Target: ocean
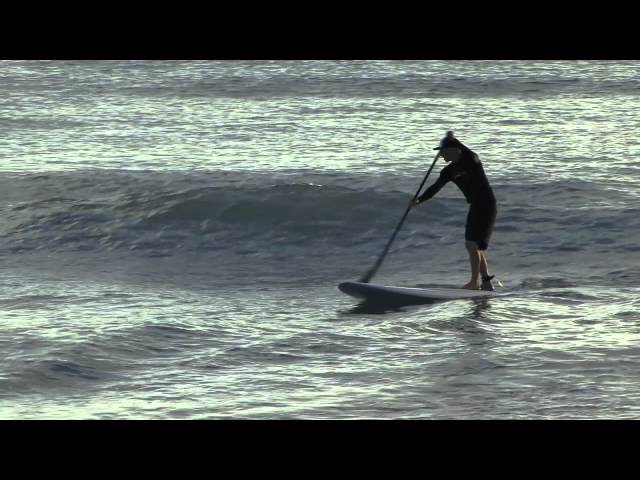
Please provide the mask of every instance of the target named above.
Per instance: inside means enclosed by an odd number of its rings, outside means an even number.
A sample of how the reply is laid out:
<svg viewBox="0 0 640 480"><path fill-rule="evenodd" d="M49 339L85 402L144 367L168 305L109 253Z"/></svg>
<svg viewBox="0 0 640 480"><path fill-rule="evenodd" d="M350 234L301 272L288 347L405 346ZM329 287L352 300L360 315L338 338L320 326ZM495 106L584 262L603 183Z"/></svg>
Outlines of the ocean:
<svg viewBox="0 0 640 480"><path fill-rule="evenodd" d="M4 274L0 287L0 419L640 419L640 61L312 61L0 61L0 260ZM490 269L501 282L505 297L383 308L361 304L337 290L339 282L358 279L375 263L433 159L433 149L449 129L479 155L497 198L498 216L488 255ZM470 275L463 234L468 206L454 184L448 184L433 200L412 211L372 283L403 286L462 286ZM435 182L442 160L426 184Z"/></svg>

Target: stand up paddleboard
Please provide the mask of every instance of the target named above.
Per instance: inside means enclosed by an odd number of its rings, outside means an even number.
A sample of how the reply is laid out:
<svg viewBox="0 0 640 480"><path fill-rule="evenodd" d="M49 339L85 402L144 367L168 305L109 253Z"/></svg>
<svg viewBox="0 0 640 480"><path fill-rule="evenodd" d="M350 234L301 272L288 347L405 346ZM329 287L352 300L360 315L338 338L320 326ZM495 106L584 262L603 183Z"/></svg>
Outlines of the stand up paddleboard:
<svg viewBox="0 0 640 480"><path fill-rule="evenodd" d="M459 299L482 298L500 295L494 291L471 290L459 288L422 288L404 287L384 286L366 283L349 281L341 283L337 286L341 291L355 298L371 302L397 302L418 303L436 301Z"/></svg>

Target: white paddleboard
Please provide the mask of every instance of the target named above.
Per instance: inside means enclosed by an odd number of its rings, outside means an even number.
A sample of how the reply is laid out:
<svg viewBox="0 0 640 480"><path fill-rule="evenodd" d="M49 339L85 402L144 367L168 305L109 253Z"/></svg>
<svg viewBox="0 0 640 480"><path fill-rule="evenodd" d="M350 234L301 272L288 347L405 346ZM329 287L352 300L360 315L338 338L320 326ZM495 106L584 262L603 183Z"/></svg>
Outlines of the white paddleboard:
<svg viewBox="0 0 640 480"><path fill-rule="evenodd" d="M355 298L372 302L401 301L413 302L462 299L490 297L500 295L494 291L471 290L460 288L421 288L407 287L385 286L351 281L341 283L337 286L341 291Z"/></svg>

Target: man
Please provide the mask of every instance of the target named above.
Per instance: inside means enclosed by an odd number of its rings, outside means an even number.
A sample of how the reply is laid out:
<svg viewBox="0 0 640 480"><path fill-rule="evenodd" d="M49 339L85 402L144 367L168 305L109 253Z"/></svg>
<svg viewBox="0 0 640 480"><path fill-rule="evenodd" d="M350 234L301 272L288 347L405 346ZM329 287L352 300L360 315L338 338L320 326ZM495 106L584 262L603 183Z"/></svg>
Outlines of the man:
<svg viewBox="0 0 640 480"><path fill-rule="evenodd" d="M453 132L449 131L441 142L439 147L434 148L449 164L442 169L438 180L413 202L414 207L429 200L449 181L455 183L462 192L470 206L468 214L465 232L466 248L469 254L471 269L471 280L462 288L469 289L495 290L491 281L495 277L489 275L486 253L493 229L497 212L495 196L486 176L478 156L466 146L456 139ZM480 274L482 279L480 284Z"/></svg>

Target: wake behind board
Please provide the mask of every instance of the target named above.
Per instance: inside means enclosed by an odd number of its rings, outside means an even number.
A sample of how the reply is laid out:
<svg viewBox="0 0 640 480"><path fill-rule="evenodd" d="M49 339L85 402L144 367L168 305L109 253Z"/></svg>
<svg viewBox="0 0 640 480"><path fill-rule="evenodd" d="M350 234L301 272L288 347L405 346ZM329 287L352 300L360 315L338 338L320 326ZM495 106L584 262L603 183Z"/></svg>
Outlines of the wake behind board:
<svg viewBox="0 0 640 480"><path fill-rule="evenodd" d="M424 288L404 287L384 286L366 283L349 281L341 283L337 286L341 291L355 298L371 302L397 302L418 303L436 301L459 299L482 298L500 295L494 291L469 290L460 288Z"/></svg>

